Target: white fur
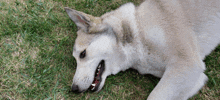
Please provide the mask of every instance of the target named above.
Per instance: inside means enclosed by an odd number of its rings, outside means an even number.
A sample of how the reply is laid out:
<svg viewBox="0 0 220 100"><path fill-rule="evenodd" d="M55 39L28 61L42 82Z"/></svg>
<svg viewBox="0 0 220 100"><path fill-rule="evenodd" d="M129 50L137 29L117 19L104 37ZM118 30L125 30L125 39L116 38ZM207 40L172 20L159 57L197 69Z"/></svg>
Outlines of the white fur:
<svg viewBox="0 0 220 100"><path fill-rule="evenodd" d="M202 85L203 87L208 79L208 77L203 73L201 73L200 76L195 85L189 93L188 92L189 97L192 97L194 93L195 95L198 91L198 90L202 88ZM187 98L186 97L186 99L187 99Z"/></svg>
<svg viewBox="0 0 220 100"><path fill-rule="evenodd" d="M114 43L111 38L110 38L107 36L100 36L98 39L91 43L89 47L88 48L88 54L92 54L92 56L94 56L99 55L95 53L100 53L100 52L105 51L105 52L108 51L110 52L113 51L112 44ZM98 50L99 52L97 52Z"/></svg>
<svg viewBox="0 0 220 100"><path fill-rule="evenodd" d="M164 31L163 29L158 26L151 26L153 27L149 27L146 31L147 35L148 33L148 38L150 38L152 42L153 40L155 43L156 44L161 46L165 46L166 44L165 36Z"/></svg>
<svg viewBox="0 0 220 100"><path fill-rule="evenodd" d="M214 15L210 16L210 20L205 23L201 25L198 26L202 28L199 28L198 32L198 36L199 44L201 48L201 55L203 59L204 59L206 55L210 54L211 51L219 44L220 40L219 38L220 38L220 15L219 11L214 17Z"/></svg>

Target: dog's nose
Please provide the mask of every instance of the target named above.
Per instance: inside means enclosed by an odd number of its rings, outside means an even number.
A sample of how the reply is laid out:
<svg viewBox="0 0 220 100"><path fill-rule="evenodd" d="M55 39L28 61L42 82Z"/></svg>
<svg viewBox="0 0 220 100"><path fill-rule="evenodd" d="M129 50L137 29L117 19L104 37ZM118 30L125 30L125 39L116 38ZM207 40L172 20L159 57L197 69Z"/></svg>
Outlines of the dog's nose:
<svg viewBox="0 0 220 100"><path fill-rule="evenodd" d="M72 87L71 87L73 92L78 92L79 88L78 89L78 85L73 84Z"/></svg>

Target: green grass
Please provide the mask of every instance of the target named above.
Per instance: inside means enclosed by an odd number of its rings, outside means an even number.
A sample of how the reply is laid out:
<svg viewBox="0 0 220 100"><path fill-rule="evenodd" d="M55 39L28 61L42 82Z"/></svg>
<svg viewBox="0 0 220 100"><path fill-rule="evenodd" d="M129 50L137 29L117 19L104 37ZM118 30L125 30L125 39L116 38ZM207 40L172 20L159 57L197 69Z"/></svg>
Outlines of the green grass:
<svg viewBox="0 0 220 100"><path fill-rule="evenodd" d="M85 92L86 93L77 94L70 92L70 88L77 64L72 56L72 51L77 29L74 23L69 18L63 8L67 6L96 16L100 16L106 12L116 9L121 5L127 2L134 2L135 4L139 4L141 0L4 0L0 2L0 69L0 99L44 99L48 100L53 99L108 99L146 99L158 82L159 79L149 75L140 75L137 71L129 70L107 78L105 85L99 93ZM220 47L218 47L212 54L205 59L207 69L205 73L209 78L208 82L198 94L190 100L215 100L220 99Z"/></svg>

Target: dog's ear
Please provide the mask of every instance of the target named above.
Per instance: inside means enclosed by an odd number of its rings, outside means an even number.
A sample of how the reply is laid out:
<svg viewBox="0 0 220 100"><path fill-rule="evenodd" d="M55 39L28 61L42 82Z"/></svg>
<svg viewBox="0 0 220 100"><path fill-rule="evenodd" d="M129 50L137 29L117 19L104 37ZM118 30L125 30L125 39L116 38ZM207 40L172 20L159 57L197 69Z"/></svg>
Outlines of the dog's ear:
<svg viewBox="0 0 220 100"><path fill-rule="evenodd" d="M86 14L82 12L78 11L75 10L67 7L64 8L67 13L71 19L77 26L78 28L82 28L84 30L88 31L90 27L92 27L100 23L101 23L101 19L97 17L95 17L91 15Z"/></svg>
<svg viewBox="0 0 220 100"><path fill-rule="evenodd" d="M133 39L132 31L130 26L128 22L126 21L122 21L123 35L123 40L122 38L123 42L122 40L123 44L127 43L131 43Z"/></svg>
<svg viewBox="0 0 220 100"><path fill-rule="evenodd" d="M87 29L90 25L90 19L89 19L85 16L81 13L83 12L80 13L80 12L70 8L66 7L64 8L67 13L72 21L76 24L78 28Z"/></svg>

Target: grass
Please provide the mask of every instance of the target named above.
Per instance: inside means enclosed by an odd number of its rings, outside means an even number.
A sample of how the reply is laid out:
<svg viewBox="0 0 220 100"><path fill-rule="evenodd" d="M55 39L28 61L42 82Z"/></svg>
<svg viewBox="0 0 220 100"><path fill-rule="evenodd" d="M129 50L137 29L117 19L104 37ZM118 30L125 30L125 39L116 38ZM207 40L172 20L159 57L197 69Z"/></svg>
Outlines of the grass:
<svg viewBox="0 0 220 100"><path fill-rule="evenodd" d="M67 6L96 16L100 16L106 12L116 9L121 5L127 2L134 2L137 6L142 0L4 0L0 2L0 67L0 99L43 99L47 100L54 99L96 99L146 99L158 82L160 80L150 75L140 75L137 71L129 70L107 78L105 85L102 90L98 93L87 92L79 94L69 92L76 67L76 63L72 55L72 49L77 30L75 25L69 18L63 8ZM209 80L205 86L201 89L199 93L189 100L220 100L220 47L217 47L205 60L207 68L205 73L209 78Z"/></svg>

